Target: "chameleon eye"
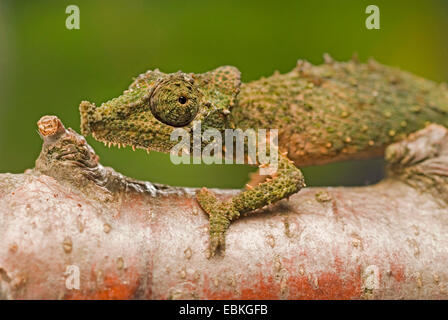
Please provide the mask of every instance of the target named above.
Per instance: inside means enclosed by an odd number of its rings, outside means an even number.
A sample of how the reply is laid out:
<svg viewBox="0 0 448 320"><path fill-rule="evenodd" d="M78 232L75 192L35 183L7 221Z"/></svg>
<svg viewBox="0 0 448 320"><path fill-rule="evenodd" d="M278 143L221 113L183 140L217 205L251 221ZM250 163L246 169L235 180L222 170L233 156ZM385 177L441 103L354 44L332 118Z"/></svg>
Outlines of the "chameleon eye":
<svg viewBox="0 0 448 320"><path fill-rule="evenodd" d="M193 121L199 110L199 93L192 83L180 77L170 78L160 83L151 96L150 101L150 109L155 118L168 125L175 127L181 127L186 125Z"/></svg>
<svg viewBox="0 0 448 320"><path fill-rule="evenodd" d="M185 104L187 102L187 98L183 96L180 96L178 100L180 104Z"/></svg>

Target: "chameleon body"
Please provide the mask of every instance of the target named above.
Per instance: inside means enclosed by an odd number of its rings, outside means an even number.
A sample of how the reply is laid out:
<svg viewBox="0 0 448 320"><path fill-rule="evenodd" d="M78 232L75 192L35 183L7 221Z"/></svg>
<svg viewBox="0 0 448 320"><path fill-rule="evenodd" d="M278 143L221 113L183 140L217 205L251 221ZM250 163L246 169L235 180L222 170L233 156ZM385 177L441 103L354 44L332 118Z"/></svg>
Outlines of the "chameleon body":
<svg viewBox="0 0 448 320"><path fill-rule="evenodd" d="M218 201L212 192L204 188L197 193L197 198L202 207L210 216L210 247L212 255L220 247L224 248L224 234L230 223L243 213L251 211L290 196L305 186L303 175L296 166L316 165L342 160L367 158L382 155L386 146L433 122L448 126L448 89L446 84L438 84L403 71L382 65L372 60L363 64L354 59L348 62L335 62L326 55L324 65L316 66L301 60L291 72L284 74L275 73L271 76L247 83L241 83L239 70L234 67L225 66L203 74L183 73L166 74L156 70L140 74L122 95L98 106L84 100L80 106L82 132L106 143L122 145L167 152L178 142L170 140L170 134L179 126L191 131L195 122L200 120L202 130L216 129L222 132L227 128L254 129L278 129L280 154L278 171L271 177L225 202Z"/></svg>

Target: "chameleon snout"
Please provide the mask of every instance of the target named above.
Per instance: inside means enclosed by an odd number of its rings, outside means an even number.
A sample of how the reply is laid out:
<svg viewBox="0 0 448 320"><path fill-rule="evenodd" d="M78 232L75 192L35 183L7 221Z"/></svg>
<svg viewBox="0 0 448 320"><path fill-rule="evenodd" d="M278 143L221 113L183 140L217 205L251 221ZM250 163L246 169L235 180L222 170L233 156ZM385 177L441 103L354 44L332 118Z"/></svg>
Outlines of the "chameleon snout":
<svg viewBox="0 0 448 320"><path fill-rule="evenodd" d="M79 109L81 117L81 133L86 136L90 134L91 134L91 124L92 124L94 119L93 119L95 108L96 110L96 106L95 104L88 101L82 101L80 104Z"/></svg>

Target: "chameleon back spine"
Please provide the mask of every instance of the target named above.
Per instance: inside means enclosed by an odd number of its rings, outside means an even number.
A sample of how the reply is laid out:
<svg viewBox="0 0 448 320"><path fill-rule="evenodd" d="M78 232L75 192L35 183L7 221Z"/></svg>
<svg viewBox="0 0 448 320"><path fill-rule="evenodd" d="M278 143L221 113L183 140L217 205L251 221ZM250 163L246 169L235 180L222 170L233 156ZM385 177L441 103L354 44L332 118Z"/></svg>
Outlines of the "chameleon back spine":
<svg viewBox="0 0 448 320"><path fill-rule="evenodd" d="M382 65L372 59L364 65L355 60L347 62L334 62L329 58L326 63L318 66L299 60L296 68L285 74L274 73L272 76L241 85L238 102L231 112L236 126L243 129L254 128L279 129L279 149L288 152L288 156L299 166L315 165L350 159L359 159L382 155L385 147L389 144L402 139L408 134L424 127L431 122L448 126L448 88L446 83L439 84L398 69Z"/></svg>

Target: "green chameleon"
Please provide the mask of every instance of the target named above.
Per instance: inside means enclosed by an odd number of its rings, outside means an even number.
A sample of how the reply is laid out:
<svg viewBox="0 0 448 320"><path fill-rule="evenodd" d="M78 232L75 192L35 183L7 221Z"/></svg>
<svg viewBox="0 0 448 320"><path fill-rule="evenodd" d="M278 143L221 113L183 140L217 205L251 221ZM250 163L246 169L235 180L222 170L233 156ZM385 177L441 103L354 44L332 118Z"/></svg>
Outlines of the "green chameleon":
<svg viewBox="0 0 448 320"><path fill-rule="evenodd" d="M99 106L84 100L80 105L81 129L84 135L92 134L95 139L106 143L148 149L168 153L177 142L170 139L170 134L180 126L192 132L193 120L201 122L202 130L216 129L222 132L227 128L252 129L278 129L278 145L280 152L277 172L255 186L248 188L227 201L219 201L213 193L205 188L198 190L196 197L202 208L210 215L210 252L213 256L217 250L225 248L225 232L229 225L242 214L262 207L292 195L305 186L303 174L296 166L315 165L350 159L370 158L383 155L386 146L433 122L448 126L448 86L444 83L438 84L403 71L382 65L373 60L363 64L354 59L348 62L335 62L326 54L324 65L314 66L301 59L291 72L284 74L275 73L269 77L247 83L241 83L239 69L228 65L202 74L180 72L168 74L155 70L139 75L122 95Z"/></svg>

